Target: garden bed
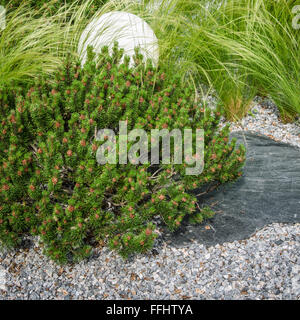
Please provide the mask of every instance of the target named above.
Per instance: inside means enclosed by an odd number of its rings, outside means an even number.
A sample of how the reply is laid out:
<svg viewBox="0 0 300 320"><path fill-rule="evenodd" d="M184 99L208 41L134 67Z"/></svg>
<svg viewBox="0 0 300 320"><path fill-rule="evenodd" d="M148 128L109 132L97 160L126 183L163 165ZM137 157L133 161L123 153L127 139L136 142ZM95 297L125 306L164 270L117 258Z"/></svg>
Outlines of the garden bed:
<svg viewBox="0 0 300 320"><path fill-rule="evenodd" d="M59 266L44 256L36 238L29 238L23 242L23 248L11 252L1 251L0 256L1 268L0 273L6 280L0 290L2 299L295 299L299 298L299 248L300 218L297 205L300 185L298 162L299 149L288 144L278 143L266 137L261 137L261 133L270 134L261 124L274 119L272 126L281 128L281 134L293 144L298 143L298 126L283 125L277 118L273 107L256 105L257 112L254 117L244 119L244 123L250 121L260 135L245 133L246 140L250 145L248 151L250 165L246 164L245 173L246 179L252 188L245 193L245 185L242 180L239 187L227 186L227 190L215 191L210 200L216 199L222 212L217 213L216 217L196 227L184 225L175 235L161 236L149 254L133 256L127 262L106 248L95 248L90 258L75 265ZM251 184L251 174L266 180L271 177L271 182L264 192L256 193ZM293 169L289 177L283 180L280 174L280 167L273 166L282 162L277 161L276 153L285 157L284 163L292 161L287 167ZM276 199L276 190L285 191L286 195L285 202L278 203L282 198ZM264 165L257 170L251 164L251 158ZM281 182L281 189L275 184ZM237 191L235 201L231 201ZM250 146L256 146L255 151Z"/></svg>
<svg viewBox="0 0 300 320"><path fill-rule="evenodd" d="M105 0L30 1L26 2L2 0L0 4L0 107L1 111L0 158L0 300L31 299L279 299L300 299L300 198L300 110L299 7L291 0L278 3L267 0L216 0L212 1L176 0L115 1ZM115 147L120 150L122 119L130 129L143 129L147 135L153 129L203 129L204 133L197 141L203 141L204 170L197 174L186 174L191 165L187 160L194 156L196 165L203 163L199 152L188 156L184 153L184 161L167 164L158 156L158 163L129 163L121 167L121 162L109 163L100 161L101 147L109 137L99 129L107 128L119 134ZM116 27L120 24L120 15L130 24L128 34L134 33L133 19L144 25L144 20L155 46L152 62L143 63L142 46L135 48L135 55L123 59L122 54L137 45L135 40L146 37L144 27L140 27L141 34L133 40L129 37L125 46L115 28L112 33L118 38L113 48L107 29L99 27L111 11L117 11ZM81 45L91 25L100 32L101 43L88 39L97 48L80 51ZM95 64L95 54L101 50L99 60ZM88 62L85 66L82 60L87 52Z"/></svg>

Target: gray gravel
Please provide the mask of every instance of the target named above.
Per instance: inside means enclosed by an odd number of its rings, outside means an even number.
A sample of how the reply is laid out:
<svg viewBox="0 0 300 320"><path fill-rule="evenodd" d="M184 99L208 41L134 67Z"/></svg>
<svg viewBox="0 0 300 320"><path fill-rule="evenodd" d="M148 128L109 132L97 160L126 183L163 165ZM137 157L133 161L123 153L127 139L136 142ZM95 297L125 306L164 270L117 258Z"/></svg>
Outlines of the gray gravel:
<svg viewBox="0 0 300 320"><path fill-rule="evenodd" d="M279 112L276 106L270 100L257 97L254 101L253 105L248 115L242 119L239 123L231 123L230 130L231 128L231 132L238 131L250 131L265 135L274 140L277 141L288 143L295 146L300 147L300 123L291 123L285 124L280 121L279 116ZM223 119L221 126L225 125L225 120Z"/></svg>
<svg viewBox="0 0 300 320"><path fill-rule="evenodd" d="M300 224L290 225L274 224L264 228L255 234L249 239L206 248L198 243L191 243L183 248L175 248L170 245L158 248L158 254L139 255L125 262L115 253L105 248L95 250L93 257L72 267L61 267L48 260L42 253L36 242L32 249L21 250L17 253L0 255L2 274L6 273L6 283L0 290L2 299L181 299L300 299Z"/></svg>
<svg viewBox="0 0 300 320"><path fill-rule="evenodd" d="M106 248L95 248L91 258L73 266L58 266L43 255L37 238L28 238L23 249L8 252L4 249L0 250L0 299L143 299L300 299L300 224L281 224L276 223L265 227L254 234L248 239L225 243L206 248L203 244L191 241L178 249L160 240L149 254L135 256L126 261ZM239 124L231 124L232 131L241 130L250 130L271 136L273 139L287 142L300 147L300 129L298 125L279 123L277 111L273 104L267 101L258 101L252 110L254 116L248 116ZM198 228L207 228L208 226L202 225Z"/></svg>

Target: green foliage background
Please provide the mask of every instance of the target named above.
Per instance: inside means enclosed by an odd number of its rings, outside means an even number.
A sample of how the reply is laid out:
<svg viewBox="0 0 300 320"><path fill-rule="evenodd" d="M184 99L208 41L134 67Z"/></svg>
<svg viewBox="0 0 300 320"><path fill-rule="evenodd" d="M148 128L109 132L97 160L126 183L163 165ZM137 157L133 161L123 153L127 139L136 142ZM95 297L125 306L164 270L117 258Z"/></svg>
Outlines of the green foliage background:
<svg viewBox="0 0 300 320"><path fill-rule="evenodd" d="M20 5L25 4L29 5L32 9L32 10L36 10L38 11L42 8L50 14L55 14L55 12L59 10L59 9L67 4L69 5L75 2L79 5L83 4L86 0L80 0L76 1L72 0L52 0L48 1L44 0L0 0L0 5L2 5L9 10L15 9L19 7ZM93 4L90 7L91 14L92 14L101 7L108 1L106 0L93 0Z"/></svg>

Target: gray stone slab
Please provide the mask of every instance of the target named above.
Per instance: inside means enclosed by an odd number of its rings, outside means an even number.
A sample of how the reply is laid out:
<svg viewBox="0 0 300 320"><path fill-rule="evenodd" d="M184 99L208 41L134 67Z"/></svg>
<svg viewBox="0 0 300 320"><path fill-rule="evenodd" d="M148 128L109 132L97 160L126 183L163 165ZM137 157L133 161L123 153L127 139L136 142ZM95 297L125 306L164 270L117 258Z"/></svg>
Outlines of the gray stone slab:
<svg viewBox="0 0 300 320"><path fill-rule="evenodd" d="M249 132L245 133L239 132L231 135L247 146L247 158L243 176L237 182L223 185L216 190L199 199L201 204L214 204L213 209L218 212L213 218L201 225L191 226L186 220L181 228L170 236L165 237L175 246L180 246L188 241L194 240L206 245L213 245L230 241L246 239L258 230L271 223L291 223L300 222L300 149L287 144L274 141L265 136L259 135ZM211 228L207 230L203 225L210 224Z"/></svg>

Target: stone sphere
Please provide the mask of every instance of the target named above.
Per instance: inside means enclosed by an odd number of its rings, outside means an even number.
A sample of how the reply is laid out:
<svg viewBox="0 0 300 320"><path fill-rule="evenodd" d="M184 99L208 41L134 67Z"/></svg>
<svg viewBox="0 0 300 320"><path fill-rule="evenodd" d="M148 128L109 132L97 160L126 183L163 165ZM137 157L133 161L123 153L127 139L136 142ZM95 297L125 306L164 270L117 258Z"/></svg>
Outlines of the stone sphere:
<svg viewBox="0 0 300 320"><path fill-rule="evenodd" d="M103 46L109 46L110 53L114 43L117 40L119 47L124 49L124 55L131 57L134 55L134 51L135 47L139 47L141 52L146 59L150 58L152 61L154 66L157 66L159 57L158 40L150 26L141 18L133 14L125 12L116 11L104 14L98 18L93 19L87 26L81 35L78 46L78 52L83 66L87 58L87 46L92 46L97 54L100 53ZM130 60L130 66L134 65L132 57Z"/></svg>

